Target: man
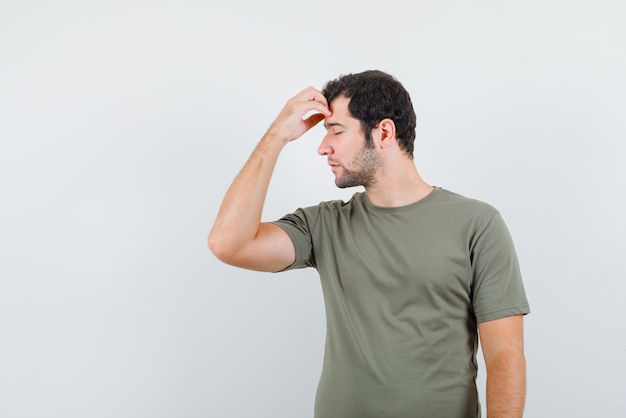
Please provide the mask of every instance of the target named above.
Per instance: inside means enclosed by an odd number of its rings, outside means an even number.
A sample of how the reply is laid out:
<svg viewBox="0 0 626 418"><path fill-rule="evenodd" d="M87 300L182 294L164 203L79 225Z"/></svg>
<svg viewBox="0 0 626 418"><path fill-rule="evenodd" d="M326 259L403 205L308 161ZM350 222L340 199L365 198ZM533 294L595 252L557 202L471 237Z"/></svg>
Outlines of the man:
<svg viewBox="0 0 626 418"><path fill-rule="evenodd" d="M452 417L480 417L480 409L475 382L478 335L480 339L487 369L487 414L489 418L522 417L525 395L525 360L523 350L523 315L529 311L511 238L498 212L491 206L427 184L419 175L413 160L416 119L409 94L395 78L378 70L343 76L327 84L322 92L310 87L289 100L227 192L209 238L209 247L223 262L249 269L274 272L292 268L315 267L321 276L327 317L327 337L324 363L315 403L315 418ZM327 132L317 152L326 157L339 187L364 186L366 192L356 193L349 202L331 201L297 211L272 223L261 222L261 212L273 169L283 147L323 121Z"/></svg>

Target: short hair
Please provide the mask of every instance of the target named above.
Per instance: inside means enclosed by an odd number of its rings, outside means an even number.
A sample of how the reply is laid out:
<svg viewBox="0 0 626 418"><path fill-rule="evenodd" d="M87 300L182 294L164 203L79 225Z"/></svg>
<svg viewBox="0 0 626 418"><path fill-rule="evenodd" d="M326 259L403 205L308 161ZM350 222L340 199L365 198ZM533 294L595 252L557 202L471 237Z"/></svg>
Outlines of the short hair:
<svg viewBox="0 0 626 418"><path fill-rule="evenodd" d="M371 147L372 142L371 133L381 120L388 118L394 121L398 143L401 149L405 151L412 160L414 146L416 123L416 116L409 93L394 76L378 70L370 70L359 73L343 75L336 79L327 82L322 91L329 104L338 97L344 97L349 98L349 111L356 119L360 120L365 136L367 146Z"/></svg>

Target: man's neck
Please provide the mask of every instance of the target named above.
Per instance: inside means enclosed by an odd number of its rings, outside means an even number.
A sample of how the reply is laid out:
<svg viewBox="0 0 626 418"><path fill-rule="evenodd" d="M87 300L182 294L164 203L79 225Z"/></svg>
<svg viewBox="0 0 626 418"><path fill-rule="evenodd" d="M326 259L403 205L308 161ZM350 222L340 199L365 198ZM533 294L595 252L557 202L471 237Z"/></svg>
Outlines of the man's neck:
<svg viewBox="0 0 626 418"><path fill-rule="evenodd" d="M405 206L416 202L427 196L434 188L423 180L419 174L412 161L408 163L400 165L384 171L378 177L376 183L365 188L368 198L373 205L384 207L396 207Z"/></svg>

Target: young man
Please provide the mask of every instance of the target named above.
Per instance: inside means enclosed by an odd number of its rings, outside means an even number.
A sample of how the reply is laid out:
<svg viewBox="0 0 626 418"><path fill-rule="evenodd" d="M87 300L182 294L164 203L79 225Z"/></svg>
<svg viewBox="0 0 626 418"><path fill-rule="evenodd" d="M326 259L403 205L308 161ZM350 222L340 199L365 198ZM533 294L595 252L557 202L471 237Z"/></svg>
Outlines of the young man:
<svg viewBox="0 0 626 418"><path fill-rule="evenodd" d="M395 78L378 70L343 76L327 84L322 92L310 87L289 100L229 189L209 237L209 247L221 261L243 268L274 272L292 268L316 267L321 279L327 315L327 338L323 369L315 404L315 418L450 417L480 417L480 409L476 387L476 351L479 336L487 369L487 413L490 418L522 416L525 396L525 360L523 350L523 317L529 310L512 241L498 212L491 206L427 184L419 175L413 160L416 119L409 94ZM326 157L339 187L364 186L365 192L355 194L349 202L332 201L296 211L273 223L261 222L262 207L274 167L282 148L322 121L328 131L317 152Z"/></svg>

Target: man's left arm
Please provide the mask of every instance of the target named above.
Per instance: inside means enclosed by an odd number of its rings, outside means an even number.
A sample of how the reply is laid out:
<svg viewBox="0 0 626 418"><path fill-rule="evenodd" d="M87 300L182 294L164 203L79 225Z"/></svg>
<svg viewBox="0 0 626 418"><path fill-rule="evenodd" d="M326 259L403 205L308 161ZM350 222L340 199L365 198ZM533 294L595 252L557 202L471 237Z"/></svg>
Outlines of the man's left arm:
<svg viewBox="0 0 626 418"><path fill-rule="evenodd" d="M523 315L515 315L480 323L478 327L481 346L485 360L487 375L486 393L487 407L487 418L520 418L523 414L525 400L526 382L526 363L524 353L523 328Z"/></svg>

